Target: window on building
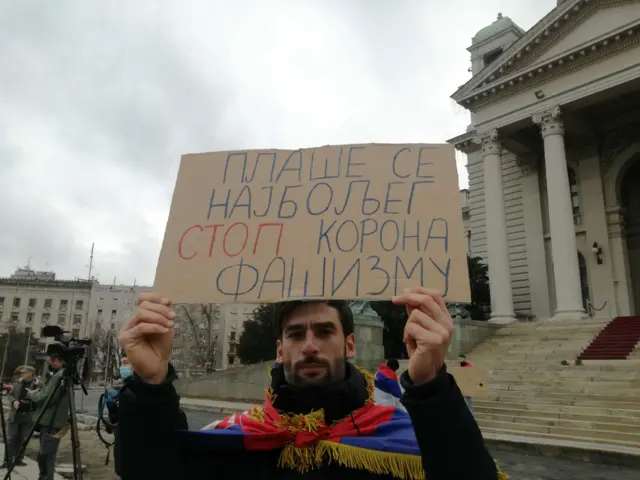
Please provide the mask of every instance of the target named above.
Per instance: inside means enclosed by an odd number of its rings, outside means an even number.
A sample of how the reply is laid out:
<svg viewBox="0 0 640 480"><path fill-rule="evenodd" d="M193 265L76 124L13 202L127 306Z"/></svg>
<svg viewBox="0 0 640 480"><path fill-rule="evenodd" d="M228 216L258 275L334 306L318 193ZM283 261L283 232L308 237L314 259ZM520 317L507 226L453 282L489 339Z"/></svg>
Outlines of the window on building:
<svg viewBox="0 0 640 480"><path fill-rule="evenodd" d="M4 302L5 298L4 297L0 297L0 308L3 308L4 306Z"/></svg>
<svg viewBox="0 0 640 480"><path fill-rule="evenodd" d="M0 321L2 321L3 317L3 313L4 312L0 311Z"/></svg>
<svg viewBox="0 0 640 480"><path fill-rule="evenodd" d="M175 355L179 355L181 352L181 348L177 347L174 347L172 350L172 354Z"/></svg>
<svg viewBox="0 0 640 480"><path fill-rule="evenodd" d="M65 325L66 321L66 315L64 314L59 314L58 317L58 325Z"/></svg>
<svg viewBox="0 0 640 480"><path fill-rule="evenodd" d="M117 314L117 310L112 310L111 313L111 320L114 320L116 318Z"/></svg>
<svg viewBox="0 0 640 480"><path fill-rule="evenodd" d="M229 365L233 365L235 360L235 355L229 354L228 357L228 363Z"/></svg>
<svg viewBox="0 0 640 480"><path fill-rule="evenodd" d="M32 331L32 329L30 327L26 327L24 331L25 335L25 336L29 337L31 335Z"/></svg>
<svg viewBox="0 0 640 480"><path fill-rule="evenodd" d="M102 317L102 311L103 313L102 309L98 309L97 311L97 315L98 319L101 319Z"/></svg>
<svg viewBox="0 0 640 480"><path fill-rule="evenodd" d="M37 299L35 298L31 298L29 299L28 308L32 309L36 307L37 303Z"/></svg>
<svg viewBox="0 0 640 480"><path fill-rule="evenodd" d="M110 325L110 329L113 330L115 330L115 323L111 323Z"/></svg>
<svg viewBox="0 0 640 480"><path fill-rule="evenodd" d="M13 308L20 308L21 302L21 298L17 297L16 296L13 300Z"/></svg>
<svg viewBox="0 0 640 480"><path fill-rule="evenodd" d="M41 323L44 325L48 325L49 323L50 318L50 314L48 313L44 313L42 314Z"/></svg>
<svg viewBox="0 0 640 480"><path fill-rule="evenodd" d="M11 316L11 323L17 323L19 320L19 314L17 313L12 313Z"/></svg>
<svg viewBox="0 0 640 480"><path fill-rule="evenodd" d="M579 188L579 184L577 176L574 169L572 167L568 167L568 175L571 195L571 199L574 218L574 224L579 225L581 224L581 216Z"/></svg>
<svg viewBox="0 0 640 480"><path fill-rule="evenodd" d="M72 332L72 337L74 337L76 338L80 336L80 329L73 329Z"/></svg>
<svg viewBox="0 0 640 480"><path fill-rule="evenodd" d="M67 310L68 306L68 300L60 300L60 310L65 311Z"/></svg>
<svg viewBox="0 0 640 480"><path fill-rule="evenodd" d="M236 353L236 346L235 344L231 344L229 349L229 353L234 354Z"/></svg>
<svg viewBox="0 0 640 480"><path fill-rule="evenodd" d="M113 298L113 303L117 306L119 301L120 300L116 297L117 298Z"/></svg>
<svg viewBox="0 0 640 480"><path fill-rule="evenodd" d="M73 324L76 325L81 325L82 321L82 315L74 315L73 320Z"/></svg>
<svg viewBox="0 0 640 480"><path fill-rule="evenodd" d="M77 300L75 304L75 309L78 310L82 310L83 308L83 304L84 304L83 300Z"/></svg>
<svg viewBox="0 0 640 480"><path fill-rule="evenodd" d="M28 314L27 312L26 323L28 324L32 324L33 322L34 317L34 313L33 312L29 312Z"/></svg>
<svg viewBox="0 0 640 480"><path fill-rule="evenodd" d="M97 321L96 324L96 329L98 330L102 330L102 323L101 321Z"/></svg>
<svg viewBox="0 0 640 480"><path fill-rule="evenodd" d="M50 309L52 306L52 299L48 298L49 299L45 299L44 304L44 308L46 309Z"/></svg>
<svg viewBox="0 0 640 480"><path fill-rule="evenodd" d="M102 306L104 302L104 298L102 296L100 299L99 297L97 304L98 306Z"/></svg>
<svg viewBox="0 0 640 480"><path fill-rule="evenodd" d="M230 341L235 341L236 339L236 332L230 332Z"/></svg>

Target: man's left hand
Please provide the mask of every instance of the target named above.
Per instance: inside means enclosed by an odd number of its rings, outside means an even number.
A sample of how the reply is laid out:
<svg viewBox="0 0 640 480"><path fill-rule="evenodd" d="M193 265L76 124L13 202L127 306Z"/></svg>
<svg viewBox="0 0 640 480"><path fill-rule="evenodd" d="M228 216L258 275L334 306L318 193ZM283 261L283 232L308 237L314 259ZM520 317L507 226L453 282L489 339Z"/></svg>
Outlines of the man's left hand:
<svg viewBox="0 0 640 480"><path fill-rule="evenodd" d="M404 332L404 342L407 346L409 357L408 375L415 385L423 384L432 380L443 366L454 329L454 324L440 293L420 287L406 289L404 294L392 297L393 304L406 306L408 317Z"/></svg>

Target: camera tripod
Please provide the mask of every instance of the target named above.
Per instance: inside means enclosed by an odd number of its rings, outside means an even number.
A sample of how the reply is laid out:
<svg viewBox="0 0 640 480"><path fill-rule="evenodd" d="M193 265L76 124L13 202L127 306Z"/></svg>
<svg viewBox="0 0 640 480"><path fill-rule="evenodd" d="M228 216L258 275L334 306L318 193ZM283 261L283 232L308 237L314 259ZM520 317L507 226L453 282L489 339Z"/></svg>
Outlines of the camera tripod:
<svg viewBox="0 0 640 480"><path fill-rule="evenodd" d="M73 468L73 480L82 480L82 467L80 455L80 448L75 405L74 388L74 384L80 385L84 394L87 395L87 391L79 376L75 359L72 359L64 363L62 377L57 383L46 399L34 424L14 458L20 458L23 454L36 428L40 423L45 412L49 409L49 405L57 398L56 412L59 407L62 400L66 394L69 404L69 421L71 430ZM3 480L9 480L14 467L14 463L8 463L8 470ZM41 436L45 433L41 431Z"/></svg>
<svg viewBox="0 0 640 480"><path fill-rule="evenodd" d="M3 393L0 396L0 417L2 432L2 436L4 444L4 450L5 460L9 466L11 461L9 458L8 449L8 441L6 429L6 424L4 410L4 404L3 397L7 394Z"/></svg>

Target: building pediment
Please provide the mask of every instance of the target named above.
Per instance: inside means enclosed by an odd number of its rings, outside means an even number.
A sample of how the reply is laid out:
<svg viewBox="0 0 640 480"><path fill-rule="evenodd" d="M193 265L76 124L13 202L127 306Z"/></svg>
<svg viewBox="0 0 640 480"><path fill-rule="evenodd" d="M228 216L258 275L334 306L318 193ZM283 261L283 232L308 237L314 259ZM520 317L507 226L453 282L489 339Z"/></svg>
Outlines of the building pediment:
<svg viewBox="0 0 640 480"><path fill-rule="evenodd" d="M510 47L492 64L485 68L459 89L451 98L469 110L476 110L484 105L580 67L640 42L640 0L570 0L558 6Z"/></svg>

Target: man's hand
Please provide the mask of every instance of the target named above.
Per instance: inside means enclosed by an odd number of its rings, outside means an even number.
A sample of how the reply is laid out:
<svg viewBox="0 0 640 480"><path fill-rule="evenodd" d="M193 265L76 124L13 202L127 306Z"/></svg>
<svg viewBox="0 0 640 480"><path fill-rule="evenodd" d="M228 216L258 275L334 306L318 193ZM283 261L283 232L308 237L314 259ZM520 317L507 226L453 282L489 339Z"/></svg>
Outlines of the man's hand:
<svg viewBox="0 0 640 480"><path fill-rule="evenodd" d="M13 402L13 408L17 410L19 408L20 404L20 402L16 400L16 401Z"/></svg>
<svg viewBox="0 0 640 480"><path fill-rule="evenodd" d="M171 354L173 338L173 330L175 314L170 308L170 301L153 293L139 293L138 306L133 316L122 328L120 334L120 344L125 351L134 371L148 383L157 384L165 380L168 370L168 364Z"/></svg>
<svg viewBox="0 0 640 480"><path fill-rule="evenodd" d="M408 317L404 332L404 342L407 346L409 358L408 374L415 385L427 383L435 377L444 364L448 349L454 329L453 321L441 296L438 292L420 287L407 289L403 295L394 296L392 300L395 305L406 305Z"/></svg>

